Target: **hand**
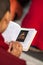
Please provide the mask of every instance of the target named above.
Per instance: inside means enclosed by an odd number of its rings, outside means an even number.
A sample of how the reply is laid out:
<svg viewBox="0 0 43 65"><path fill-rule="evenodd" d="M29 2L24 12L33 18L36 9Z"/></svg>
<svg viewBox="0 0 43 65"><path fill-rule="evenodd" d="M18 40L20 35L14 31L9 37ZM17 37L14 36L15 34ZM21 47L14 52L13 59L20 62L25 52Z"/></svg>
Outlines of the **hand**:
<svg viewBox="0 0 43 65"><path fill-rule="evenodd" d="M13 55L17 56L18 57L21 55L23 48L21 44L17 41L13 42L14 41L11 41L9 47L8 52L12 54Z"/></svg>

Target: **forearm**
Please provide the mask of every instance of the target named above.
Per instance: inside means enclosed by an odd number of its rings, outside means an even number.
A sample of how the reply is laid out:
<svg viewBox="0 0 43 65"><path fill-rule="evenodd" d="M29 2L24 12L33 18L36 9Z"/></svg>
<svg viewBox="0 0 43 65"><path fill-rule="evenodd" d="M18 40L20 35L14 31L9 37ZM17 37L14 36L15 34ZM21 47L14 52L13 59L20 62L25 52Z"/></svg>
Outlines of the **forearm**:
<svg viewBox="0 0 43 65"><path fill-rule="evenodd" d="M1 21L0 24L0 33L4 32L4 31L7 27L8 26L7 22L3 21L5 22Z"/></svg>
<svg viewBox="0 0 43 65"><path fill-rule="evenodd" d="M8 26L9 23L11 19L11 15L9 11L7 11L3 17L0 22L0 33L4 32Z"/></svg>

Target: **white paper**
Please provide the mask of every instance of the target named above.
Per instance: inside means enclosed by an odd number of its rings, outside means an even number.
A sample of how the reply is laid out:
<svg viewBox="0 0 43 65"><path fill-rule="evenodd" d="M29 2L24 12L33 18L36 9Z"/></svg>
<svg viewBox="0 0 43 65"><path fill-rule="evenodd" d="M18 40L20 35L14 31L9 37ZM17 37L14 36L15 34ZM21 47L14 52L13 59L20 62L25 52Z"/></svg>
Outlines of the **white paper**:
<svg viewBox="0 0 43 65"><path fill-rule="evenodd" d="M7 28L2 34L5 40L5 42L8 41L6 42L15 41L18 35L21 28L20 27L17 23L10 21L10 22Z"/></svg>
<svg viewBox="0 0 43 65"><path fill-rule="evenodd" d="M28 51L28 49L29 49L32 42L37 32L34 28L29 29L23 28L21 29L23 30L27 30L28 32L27 36L26 37L24 42L21 42L21 43L23 46L23 51Z"/></svg>

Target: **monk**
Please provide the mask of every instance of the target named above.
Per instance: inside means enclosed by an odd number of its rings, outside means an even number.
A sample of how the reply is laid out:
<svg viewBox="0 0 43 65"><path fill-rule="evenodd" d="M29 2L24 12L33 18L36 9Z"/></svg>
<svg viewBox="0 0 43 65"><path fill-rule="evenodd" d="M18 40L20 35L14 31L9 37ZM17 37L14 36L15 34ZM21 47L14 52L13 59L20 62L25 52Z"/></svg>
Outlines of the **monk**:
<svg viewBox="0 0 43 65"><path fill-rule="evenodd" d="M8 42L5 42L4 38L3 38L2 34L6 29L8 26L10 20L12 20L13 16L11 16L10 8L10 4L9 0L0 0L0 47L1 47L5 50L13 55L17 56L18 57L19 57L22 51L22 45L17 41L14 42L14 41L9 42L9 44L8 46L7 44Z"/></svg>

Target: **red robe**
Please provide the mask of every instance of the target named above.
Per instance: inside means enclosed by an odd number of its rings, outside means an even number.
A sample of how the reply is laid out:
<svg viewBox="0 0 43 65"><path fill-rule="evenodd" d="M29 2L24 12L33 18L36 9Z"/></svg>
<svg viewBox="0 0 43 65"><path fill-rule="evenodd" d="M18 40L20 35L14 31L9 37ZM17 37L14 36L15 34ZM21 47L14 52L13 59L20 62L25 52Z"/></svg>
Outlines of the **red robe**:
<svg viewBox="0 0 43 65"><path fill-rule="evenodd" d="M0 47L1 47L6 50L8 50L9 46L4 42L4 39L0 33Z"/></svg>
<svg viewBox="0 0 43 65"><path fill-rule="evenodd" d="M26 65L26 64L25 60L19 59L19 58L14 56L7 52L2 48L0 48L0 65Z"/></svg>
<svg viewBox="0 0 43 65"><path fill-rule="evenodd" d="M34 46L40 49L41 50L43 50L43 0L32 0L32 1L29 12L27 14L24 19L23 18L22 25L20 26L27 28L35 28L37 30L37 34L32 43L32 46Z"/></svg>
<svg viewBox="0 0 43 65"><path fill-rule="evenodd" d="M25 60L20 59L16 57L5 51L6 49L7 51L9 46L4 42L4 39L0 33L0 65L26 65L26 64Z"/></svg>

